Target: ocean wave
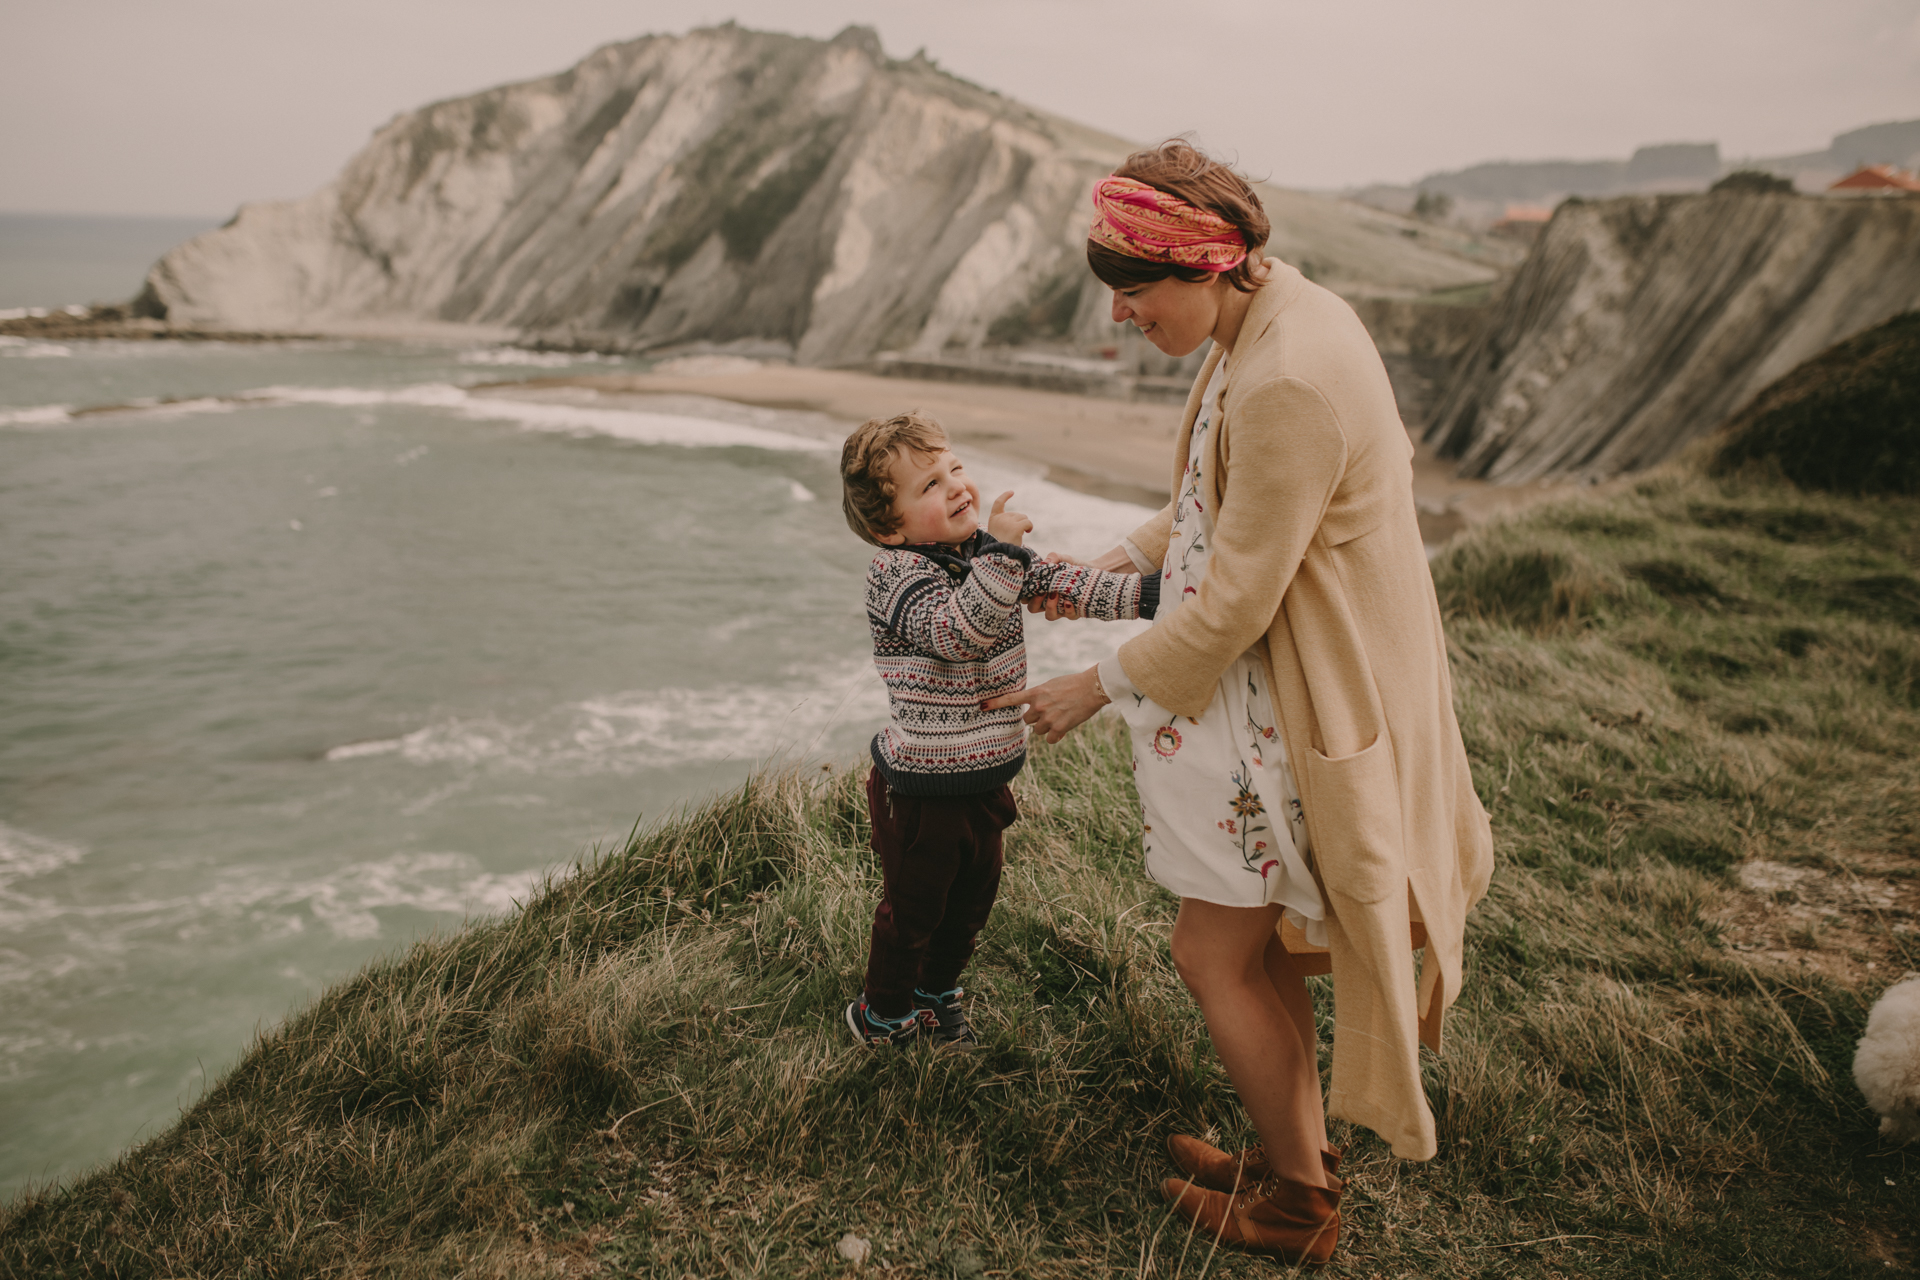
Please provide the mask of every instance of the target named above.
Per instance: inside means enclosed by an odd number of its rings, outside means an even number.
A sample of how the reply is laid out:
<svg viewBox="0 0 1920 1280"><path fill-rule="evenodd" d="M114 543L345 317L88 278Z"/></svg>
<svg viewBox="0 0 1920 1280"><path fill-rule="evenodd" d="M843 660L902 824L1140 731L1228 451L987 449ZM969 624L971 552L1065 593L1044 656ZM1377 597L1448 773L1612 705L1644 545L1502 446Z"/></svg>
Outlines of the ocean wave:
<svg viewBox="0 0 1920 1280"><path fill-rule="evenodd" d="M162 938L167 944L231 934L240 921L268 935L303 933L310 920L340 939L366 939L381 935L380 910L407 910L466 918L496 915L528 900L547 874L543 868L512 873L489 872L468 853L443 851L397 853L385 858L355 862L317 876L281 878L262 866L223 868L197 890L173 896L106 901L78 901L0 891L0 927L15 932L53 925L65 931L66 945L27 954L15 951L0 954L0 985L61 977L81 968L115 960L143 947L142 939Z"/></svg>
<svg viewBox="0 0 1920 1280"><path fill-rule="evenodd" d="M321 879L284 886L258 905L280 910L303 907L338 937L361 939L376 937L381 931L377 910L398 908L471 918L501 914L528 900L543 878L540 872L505 874L486 872L469 856L455 851L400 854L377 862L359 863Z"/></svg>
<svg viewBox="0 0 1920 1280"><path fill-rule="evenodd" d="M86 851L81 847L34 834L0 823L0 893L19 881L30 879L81 860Z"/></svg>
<svg viewBox="0 0 1920 1280"><path fill-rule="evenodd" d="M348 742L324 752L326 762L344 763L391 756L415 766L449 766L493 772L560 775L631 774L664 767L735 760L765 762L805 759L824 748L841 752L848 744L840 739L886 715L885 693L869 660L843 661L812 679L793 679L775 684L619 692L568 704L520 723L493 717L458 717L440 721L395 738Z"/></svg>
<svg viewBox="0 0 1920 1280"><path fill-rule="evenodd" d="M233 412L240 409L308 405L361 409L392 405L438 410L471 420L508 422L525 430L583 437L600 436L641 444L700 448L745 447L787 452L826 452L838 446L819 437L706 417L521 399L473 393L445 382L398 388L272 386L229 396L199 397L169 401L145 400L76 409L67 405L42 405L0 411L0 426L47 426L119 419L130 415L165 419L197 414Z"/></svg>
<svg viewBox="0 0 1920 1280"><path fill-rule="evenodd" d="M53 404L11 409L0 409L0 426L46 426L66 423L72 419L72 407L64 404Z"/></svg>
<svg viewBox="0 0 1920 1280"><path fill-rule="evenodd" d="M33 359L40 358L70 358L73 353L70 347L57 343L37 342L10 335L0 335L0 357Z"/></svg>
<svg viewBox="0 0 1920 1280"><path fill-rule="evenodd" d="M572 776L637 773L666 767L734 761L772 765L847 754L883 723L888 713L886 691L867 654L863 653L763 684L625 691L563 705L530 719L514 721L488 716L447 718L400 736L343 743L324 752L323 761L340 764L393 758L413 766L442 766L495 773ZM1091 667L1148 623L1049 622L1025 617L1031 683Z"/></svg>
<svg viewBox="0 0 1920 1280"><path fill-rule="evenodd" d="M439 409L473 420L510 422L526 430L581 436L600 436L644 444L690 447L748 447L779 451L824 452L837 446L818 438L711 418L474 394L450 384L433 383L398 389L268 387L242 398L256 404L308 404L367 407L391 404Z"/></svg>
<svg viewBox="0 0 1920 1280"><path fill-rule="evenodd" d="M458 362L465 365L549 368L561 368L579 364L618 363L621 359L597 353L580 353L549 351L536 351L514 347L482 347L463 351L456 357Z"/></svg>

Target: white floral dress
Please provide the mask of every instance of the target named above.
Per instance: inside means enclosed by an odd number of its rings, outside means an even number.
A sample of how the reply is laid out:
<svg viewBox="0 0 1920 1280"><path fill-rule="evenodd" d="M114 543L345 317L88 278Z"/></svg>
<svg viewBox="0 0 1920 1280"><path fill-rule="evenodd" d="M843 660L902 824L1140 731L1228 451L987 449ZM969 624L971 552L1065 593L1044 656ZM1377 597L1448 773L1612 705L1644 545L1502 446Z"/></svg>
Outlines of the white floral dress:
<svg viewBox="0 0 1920 1280"><path fill-rule="evenodd" d="M1308 835L1284 740L1258 650L1248 650L1225 669L1212 700L1199 718L1175 714L1129 686L1112 694L1132 733L1135 779L1143 810L1146 874L1173 893L1222 905L1254 907L1278 903L1315 945L1325 945L1325 907L1307 865ZM1171 616L1197 592L1206 575L1212 548L1213 516L1203 508L1200 470L1211 451L1210 428L1220 413L1221 375L1217 366L1194 427L1163 570L1155 625Z"/></svg>

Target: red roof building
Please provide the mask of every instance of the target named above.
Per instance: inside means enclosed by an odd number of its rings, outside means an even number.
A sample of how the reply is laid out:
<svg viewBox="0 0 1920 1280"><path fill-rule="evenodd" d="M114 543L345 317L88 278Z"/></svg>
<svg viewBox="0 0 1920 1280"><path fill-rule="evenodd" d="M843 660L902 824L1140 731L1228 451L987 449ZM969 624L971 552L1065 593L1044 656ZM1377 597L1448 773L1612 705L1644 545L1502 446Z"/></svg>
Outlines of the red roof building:
<svg viewBox="0 0 1920 1280"><path fill-rule="evenodd" d="M1553 216L1553 209L1535 205L1508 203L1502 217L1493 223L1490 229L1494 232L1527 240L1535 239Z"/></svg>
<svg viewBox="0 0 1920 1280"><path fill-rule="evenodd" d="M1864 166L1829 187L1829 192L1856 193L1897 193L1920 192L1920 179L1911 173L1883 164Z"/></svg>

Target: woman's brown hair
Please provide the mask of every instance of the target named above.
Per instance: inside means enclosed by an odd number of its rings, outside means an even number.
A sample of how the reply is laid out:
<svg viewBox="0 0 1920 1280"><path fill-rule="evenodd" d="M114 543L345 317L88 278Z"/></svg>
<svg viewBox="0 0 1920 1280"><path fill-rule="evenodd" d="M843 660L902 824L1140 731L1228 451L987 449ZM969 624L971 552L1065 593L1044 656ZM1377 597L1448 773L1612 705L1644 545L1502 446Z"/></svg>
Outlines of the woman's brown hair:
<svg viewBox="0 0 1920 1280"><path fill-rule="evenodd" d="M1087 248L1088 263L1097 278L1111 288L1132 288L1170 277L1197 284L1222 276L1240 292L1251 292L1259 286L1253 281L1261 250L1270 235L1271 224L1257 195L1243 177L1184 140L1176 137L1153 148L1132 153L1114 172L1114 176L1134 179L1214 213L1233 224L1247 244L1248 257L1228 272L1216 272L1127 256L1089 240Z"/></svg>

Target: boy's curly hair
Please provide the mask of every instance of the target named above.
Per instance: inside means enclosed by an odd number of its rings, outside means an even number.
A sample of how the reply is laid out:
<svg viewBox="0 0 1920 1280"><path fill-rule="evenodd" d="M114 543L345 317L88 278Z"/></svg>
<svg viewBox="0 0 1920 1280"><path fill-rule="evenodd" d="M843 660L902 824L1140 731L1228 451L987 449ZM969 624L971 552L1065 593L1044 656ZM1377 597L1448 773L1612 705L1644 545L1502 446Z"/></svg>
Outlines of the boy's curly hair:
<svg viewBox="0 0 1920 1280"><path fill-rule="evenodd" d="M890 474L894 460L906 451L930 455L949 446L946 431L937 421L914 411L887 418L870 418L849 436L843 446L840 469L843 486L843 512L850 528L866 542L879 546L881 537L895 532L900 522L891 508L896 489Z"/></svg>

